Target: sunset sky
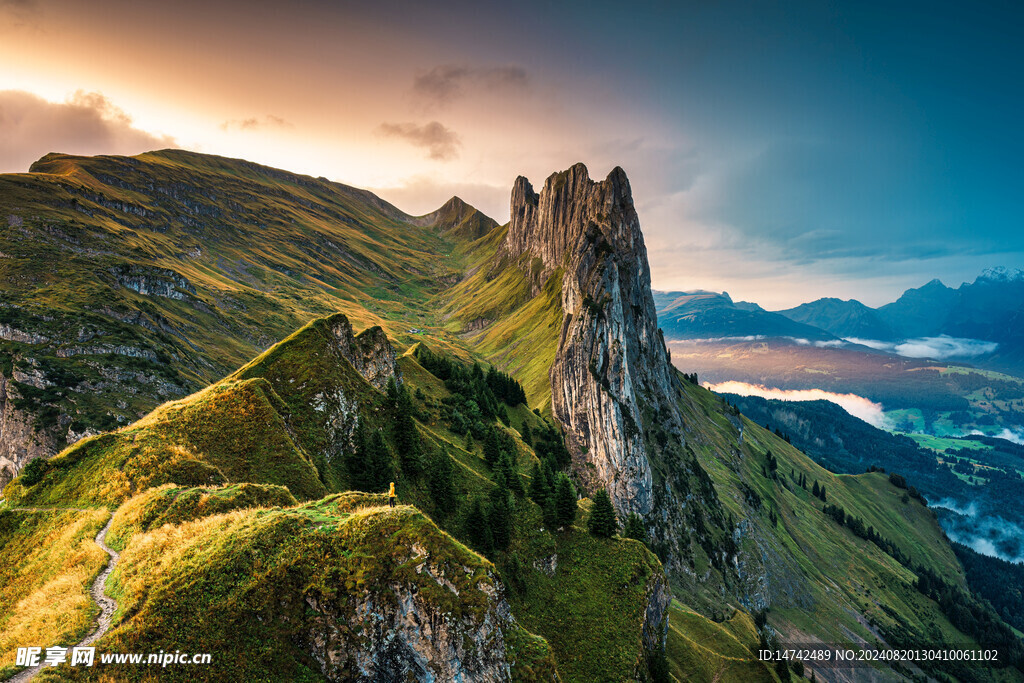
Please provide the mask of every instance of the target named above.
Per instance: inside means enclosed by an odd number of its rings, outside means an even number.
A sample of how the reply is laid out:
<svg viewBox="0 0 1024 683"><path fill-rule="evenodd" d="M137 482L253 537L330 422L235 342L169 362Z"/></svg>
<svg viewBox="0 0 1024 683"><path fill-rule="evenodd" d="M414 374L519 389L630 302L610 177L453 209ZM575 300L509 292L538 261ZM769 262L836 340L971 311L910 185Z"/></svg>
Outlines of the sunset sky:
<svg viewBox="0 0 1024 683"><path fill-rule="evenodd" d="M455 193L500 221L507 221L510 184L521 173L539 185L548 174L582 160L598 178L620 164L630 176L652 263L653 285L660 289L713 289L775 309L825 296L854 297L875 306L937 276L952 287L992 266L1024 267L1024 136L1021 132L1024 15L1016 3L736 2L649 3L401 2L294 1L290 2L0 0L0 172L22 172L45 152L132 154L168 146L239 157L371 189L411 214L427 213Z"/></svg>

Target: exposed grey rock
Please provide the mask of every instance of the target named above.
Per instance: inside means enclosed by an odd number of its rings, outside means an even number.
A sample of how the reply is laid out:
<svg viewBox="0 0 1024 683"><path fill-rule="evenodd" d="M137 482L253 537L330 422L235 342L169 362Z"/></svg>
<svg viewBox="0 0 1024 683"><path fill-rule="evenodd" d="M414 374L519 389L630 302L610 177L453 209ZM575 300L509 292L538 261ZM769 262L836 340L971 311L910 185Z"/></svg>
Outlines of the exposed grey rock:
<svg viewBox="0 0 1024 683"><path fill-rule="evenodd" d="M383 390L392 376L397 382L401 383L401 373L398 367L396 354L383 329L377 326L366 329L358 335L354 335L351 324L344 315L334 315L328 321L331 332L339 342L338 350L369 383L379 390Z"/></svg>
<svg viewBox="0 0 1024 683"><path fill-rule="evenodd" d="M523 176L513 186L508 233L498 256L518 264L537 292L550 275L561 267L563 322L550 375L553 413L565 429L577 477L589 491L606 487L620 516L635 511L644 518L653 542L666 549L666 569L680 576L688 572L695 541L710 557L714 552L713 532L725 537L724 513L709 480L686 443L679 401L681 389L657 323L646 250L627 177L621 168L615 168L603 182L591 181L584 165L580 164L548 177L539 195ZM656 486L651 462L659 463L660 478ZM716 557L715 562L724 567L729 563Z"/></svg>
<svg viewBox="0 0 1024 683"><path fill-rule="evenodd" d="M45 344L50 340L46 337L36 333L23 331L6 324L0 323L0 339L22 343L39 344Z"/></svg>
<svg viewBox="0 0 1024 683"><path fill-rule="evenodd" d="M642 628L642 635L645 651L655 651L663 649L666 645L669 623L668 612L672 597L671 591L664 573L654 573L649 580L647 588L648 603L645 610Z"/></svg>
<svg viewBox="0 0 1024 683"><path fill-rule="evenodd" d="M463 681L498 682L512 679L504 633L516 624L500 585L493 577L472 587L473 597L460 595L452 580L455 572L472 573L471 569L447 562L434 563L424 549L412 547L408 561L419 561L417 572L434 580L441 589L453 593L452 598L471 599L480 607L454 612L440 609L438 596L430 597L415 584L394 583L359 593L353 606L338 604L309 595L304 599L313 616L308 635L308 649L328 681Z"/></svg>
<svg viewBox="0 0 1024 683"><path fill-rule="evenodd" d="M594 466L590 486L606 486L619 512L652 513L652 475L642 432L640 399L657 409L666 408L666 426L681 438L681 421L670 399L677 394L666 350L657 330L646 251L625 173L618 167L601 183L591 181L583 164L549 177L538 196L525 178L518 178L513 188L510 225L504 249L514 258L526 254L542 260L544 274L564 266L562 294L563 323L556 359L551 371L554 413L567 430L576 459ZM586 476L589 466L577 469Z"/></svg>
<svg viewBox="0 0 1024 683"><path fill-rule="evenodd" d="M196 290L188 280L173 270L157 268L149 268L132 265L112 268L111 272L119 284L142 295L163 297L179 300L190 300L196 294Z"/></svg>
<svg viewBox="0 0 1024 683"><path fill-rule="evenodd" d="M0 373L0 489L8 483L32 460L38 457L51 457L58 449L56 441L51 434L35 430L35 418L29 413L15 407L15 401L20 397L12 381Z"/></svg>
<svg viewBox="0 0 1024 683"><path fill-rule="evenodd" d="M65 358L81 355L101 355L110 354L130 357L147 359L154 362L158 360L158 356L155 352L145 349L123 345L94 345L90 346L70 347L57 349L55 352L56 357Z"/></svg>

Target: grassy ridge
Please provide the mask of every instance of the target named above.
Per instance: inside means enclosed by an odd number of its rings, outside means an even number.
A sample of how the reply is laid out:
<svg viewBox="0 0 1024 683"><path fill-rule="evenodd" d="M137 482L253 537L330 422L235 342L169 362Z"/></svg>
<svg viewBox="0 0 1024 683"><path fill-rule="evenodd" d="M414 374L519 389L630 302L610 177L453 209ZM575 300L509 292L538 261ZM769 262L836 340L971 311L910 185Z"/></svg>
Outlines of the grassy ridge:
<svg viewBox="0 0 1024 683"><path fill-rule="evenodd" d="M512 550L528 565L521 570L521 585L513 594L512 603L526 628L545 637L551 645L558 662L560 674L565 681L617 681L631 679L637 670L645 671L645 651L640 634L651 584L660 580L662 570L658 559L640 543L627 539L597 539L578 527L546 538L544 534L518 539L519 547ZM535 529L542 525L536 509L520 525Z"/></svg>
<svg viewBox="0 0 1024 683"><path fill-rule="evenodd" d="M454 631L453 638L466 662L487 657L487 647L503 647L500 640L477 643L459 639L461 624L479 623L489 613L496 619L495 581L491 564L443 533L427 518L411 507L386 508L382 496L334 497L293 508L229 512L175 525L166 525L135 536L125 550L109 586L119 605L111 632L102 643L112 651L169 651L214 652L215 661L210 668L163 670L162 680L216 679L227 675L243 680L323 680L316 660L302 653L318 647L309 640L335 622L341 627L330 647L337 648L331 674L344 680L359 673L357 653L376 645L372 631L374 623L359 610L402 614L401 593L410 592L415 609L425 610ZM126 667L117 674L132 680L146 679L146 667ZM539 668L544 657L526 663Z"/></svg>
<svg viewBox="0 0 1024 683"><path fill-rule="evenodd" d="M26 335L0 341L0 350L7 359L3 374L39 372L56 386L39 389L20 381L16 387L45 440L62 444L68 431L107 430L133 421L161 402L192 392L231 371L312 318L344 310L361 327L381 324L396 338L412 326L430 325L422 304L454 280L463 262L439 228L413 225L411 218L367 192L246 162L166 149L133 157L77 157L51 154L33 166L33 174L0 174L0 275L7 284L0 298L0 322Z"/></svg>
<svg viewBox="0 0 1024 683"><path fill-rule="evenodd" d="M822 513L823 502L795 483L793 475L824 485L829 504L838 504L895 543L915 563L931 568L951 584L964 587L963 572L931 511L916 501L902 502L903 491L891 485L884 474L835 475L822 468L774 434L743 418L729 418L721 399L702 388L688 384L684 400L693 445L716 486L721 500L735 520L743 520L740 543L752 557L760 557L767 576L766 587L773 606L768 619L786 638L806 643L810 633L825 642L848 642L852 638L874 643L878 633L916 633L936 643L971 642L943 616L936 604L915 590L915 574L870 542L860 538ZM777 477L767 476L769 449L777 460Z"/></svg>
<svg viewBox="0 0 1024 683"><path fill-rule="evenodd" d="M265 379L253 379L216 384L184 400L165 404L144 419L123 430L83 440L52 459L43 480L27 490L18 479L7 487L5 495L23 505L50 506L74 505L83 507L119 505L135 492L167 483L196 486L232 482L250 482L286 485L292 494L304 499L320 497L326 492L308 455L291 438L282 417L283 404Z"/></svg>
<svg viewBox="0 0 1024 683"><path fill-rule="evenodd" d="M147 490L126 502L118 508L107 536L107 543L116 550L122 550L133 536L167 524L176 525L195 519L224 513L235 509L288 507L296 505L296 500L285 487L269 485L243 483L211 488L184 488L169 484Z"/></svg>

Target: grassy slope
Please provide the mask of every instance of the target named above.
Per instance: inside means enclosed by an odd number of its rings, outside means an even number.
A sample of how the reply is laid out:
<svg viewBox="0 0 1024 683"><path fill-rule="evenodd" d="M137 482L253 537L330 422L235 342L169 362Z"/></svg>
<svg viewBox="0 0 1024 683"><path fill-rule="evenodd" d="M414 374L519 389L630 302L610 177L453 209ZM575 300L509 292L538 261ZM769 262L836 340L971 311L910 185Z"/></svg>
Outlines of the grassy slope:
<svg viewBox="0 0 1024 683"><path fill-rule="evenodd" d="M963 572L931 511L913 500L904 505L901 490L894 488L883 474L833 475L772 433L743 418L743 442L735 425L723 415L721 399L701 388L688 384L684 401L692 443L719 491L719 496L735 519L749 522L741 544L765 560L773 603L769 620L788 639L806 643L809 637L827 642L849 642L851 638L874 642L873 628L906 628L930 638L931 642L956 643L972 642L949 624L936 605L914 589L915 575L873 544L855 536L821 513L822 502L791 481L792 470L826 486L828 503L840 505L897 544L914 562L927 566L955 585L964 586ZM763 476L764 454L769 448L779 461L779 482ZM740 482L756 492L762 502L761 509L751 509ZM779 517L775 529L770 526L769 508Z"/></svg>
<svg viewBox="0 0 1024 683"><path fill-rule="evenodd" d="M291 439L282 416L282 403L265 379L221 382L185 399L165 404L144 419L119 431L83 440L52 459L44 481L26 490L17 479L4 490L8 498L24 506L117 506L135 493L170 482L191 486L229 482L255 482L287 486L294 496L305 499L320 497L326 492L308 455Z"/></svg>
<svg viewBox="0 0 1024 683"><path fill-rule="evenodd" d="M521 589L513 594L512 602L525 627L547 639L556 655L561 676L567 681L618 681L630 678L644 652L640 629L646 608L646 587L662 570L658 559L640 543L627 539L598 539L587 533L581 519L578 526L557 534L540 532L539 509L523 516L513 551L521 561L528 562ZM537 567L556 558L554 571L551 576Z"/></svg>
<svg viewBox="0 0 1024 683"><path fill-rule="evenodd" d="M422 306L461 270L461 259L437 229L410 225L402 213L362 191L241 161L177 151L161 151L130 158L49 156L33 167L36 173L0 175L0 276L6 284L0 300L0 323L48 338L46 345L0 340L0 348L9 359L2 371L41 369L59 387L22 391L42 429L67 430L66 418L57 429L61 413L70 417L73 429L108 429L134 420L164 400L193 391L230 371L313 317L344 310L359 327L382 324L394 337L431 323ZM186 279L195 292L177 287L178 298L135 292L117 279L127 274L165 281L170 271ZM151 358L96 355L95 346L123 346L156 355ZM57 358L68 349L87 353Z"/></svg>
<svg viewBox="0 0 1024 683"><path fill-rule="evenodd" d="M495 585L492 565L439 530L430 520L409 505L388 509L382 496L344 494L296 507L231 512L157 528L133 538L110 582L111 592L120 604L110 633L102 643L111 650L130 652L182 651L215 653L217 660L202 676L229 674L239 680L322 680L318 665L299 648L319 627L311 604L332 612L340 624L355 617L359 603L369 598L386 602L396 599L384 586L411 586L419 601L437 611L439 620L455 625L466 619L481 619ZM191 668L161 671L161 680L190 680L198 674ZM368 647L370 634L348 633L349 647ZM134 680L146 677L146 667L123 668L119 674ZM335 673L343 679L357 674L354 658ZM425 561L447 584L423 571ZM520 663L541 667L544 662L535 660Z"/></svg>
<svg viewBox="0 0 1024 683"><path fill-rule="evenodd" d="M92 629L97 608L88 595L89 586L106 563L108 555L92 541L109 516L105 510L87 510L25 511L0 509L0 556L6 559L0 563L0 679L12 673L17 647L67 645L75 644Z"/></svg>
<svg viewBox="0 0 1024 683"><path fill-rule="evenodd" d="M735 681L771 683L778 680L764 663L757 659L756 652L760 645L757 630L748 613L737 610L728 620L718 623L689 609L677 600L673 600L670 609L670 627L666 645L670 674L677 682L710 683L714 681Z"/></svg>
<svg viewBox="0 0 1024 683"><path fill-rule="evenodd" d="M449 330L462 334L475 351L503 370L516 377L524 387L531 406L550 414L551 393L549 373L557 348L558 335L562 324L561 297L562 271L558 270L545 282L538 296L531 296L531 285L525 273L515 264L495 263L495 256L507 232L507 226L502 226L464 248L471 265L468 276L440 297L438 301Z"/></svg>

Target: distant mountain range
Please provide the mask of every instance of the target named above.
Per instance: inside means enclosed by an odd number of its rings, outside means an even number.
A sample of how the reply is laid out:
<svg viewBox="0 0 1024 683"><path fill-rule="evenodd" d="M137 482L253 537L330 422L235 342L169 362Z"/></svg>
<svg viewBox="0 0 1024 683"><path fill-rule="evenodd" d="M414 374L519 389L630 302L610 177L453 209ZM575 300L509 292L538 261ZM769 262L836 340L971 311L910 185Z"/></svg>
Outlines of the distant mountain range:
<svg viewBox="0 0 1024 683"><path fill-rule="evenodd" d="M997 268L984 271L973 283L964 283L954 290L935 279L919 288L907 290L898 300L875 309L853 299L822 298L790 309L772 312L747 302L733 302L729 295L702 291L688 292L654 292L659 319L667 339L684 339L767 337L789 337L800 343L846 340L873 348L911 357L959 358L989 368L1013 374L1024 374L1024 270Z"/></svg>
<svg viewBox="0 0 1024 683"><path fill-rule="evenodd" d="M728 294L702 291L686 292L665 292L655 291L654 296L659 322L667 339L680 339L765 336L770 337L791 337L812 340L832 340L837 338L834 334L815 326L776 312L770 312L751 302L734 302Z"/></svg>

